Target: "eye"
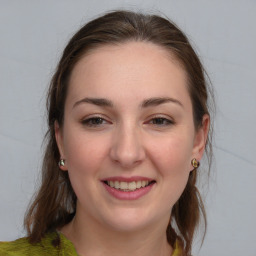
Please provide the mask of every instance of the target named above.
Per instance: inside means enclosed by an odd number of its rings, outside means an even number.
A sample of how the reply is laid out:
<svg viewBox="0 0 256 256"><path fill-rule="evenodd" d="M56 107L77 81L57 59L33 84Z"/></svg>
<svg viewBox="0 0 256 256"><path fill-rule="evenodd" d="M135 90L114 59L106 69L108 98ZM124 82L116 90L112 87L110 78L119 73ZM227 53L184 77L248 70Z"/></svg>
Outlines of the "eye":
<svg viewBox="0 0 256 256"><path fill-rule="evenodd" d="M174 124L175 123L171 120L163 117L154 117L156 118L152 118L149 122L151 124L158 126L166 126Z"/></svg>
<svg viewBox="0 0 256 256"><path fill-rule="evenodd" d="M82 124L89 127L98 127L103 125L109 122L106 121L106 120L101 117L92 117L82 120Z"/></svg>

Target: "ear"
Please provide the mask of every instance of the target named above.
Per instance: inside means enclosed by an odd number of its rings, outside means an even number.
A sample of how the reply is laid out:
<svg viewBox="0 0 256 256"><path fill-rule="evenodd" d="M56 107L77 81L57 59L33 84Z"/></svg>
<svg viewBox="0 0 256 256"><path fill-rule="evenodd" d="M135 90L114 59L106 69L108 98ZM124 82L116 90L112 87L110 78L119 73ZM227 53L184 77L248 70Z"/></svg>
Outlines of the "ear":
<svg viewBox="0 0 256 256"><path fill-rule="evenodd" d="M66 159L64 150L63 141L63 136L61 128L57 120L56 122L55 120L54 125L55 137L58 148L59 149L60 159L64 159L64 160ZM59 166L60 169L64 171L68 170L67 169L67 161L65 161L65 165L63 166Z"/></svg>
<svg viewBox="0 0 256 256"><path fill-rule="evenodd" d="M199 161L200 161L203 155L205 148L205 147L207 140L209 129L210 122L210 118L208 114L203 115L202 124L198 129L195 134L193 149L192 154L192 159L195 158Z"/></svg>

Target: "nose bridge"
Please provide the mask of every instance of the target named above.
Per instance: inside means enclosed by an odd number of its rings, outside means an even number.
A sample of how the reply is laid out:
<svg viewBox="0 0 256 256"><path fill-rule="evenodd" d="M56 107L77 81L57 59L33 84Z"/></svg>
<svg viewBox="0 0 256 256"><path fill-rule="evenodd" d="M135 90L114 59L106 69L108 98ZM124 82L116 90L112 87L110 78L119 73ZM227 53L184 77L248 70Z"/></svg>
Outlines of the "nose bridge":
<svg viewBox="0 0 256 256"><path fill-rule="evenodd" d="M144 148L143 147L141 137L140 129L136 123L131 121L123 122L117 126L113 136L113 141L111 149L111 156L113 160L117 162L121 165L127 168L132 167L142 161L145 156Z"/></svg>

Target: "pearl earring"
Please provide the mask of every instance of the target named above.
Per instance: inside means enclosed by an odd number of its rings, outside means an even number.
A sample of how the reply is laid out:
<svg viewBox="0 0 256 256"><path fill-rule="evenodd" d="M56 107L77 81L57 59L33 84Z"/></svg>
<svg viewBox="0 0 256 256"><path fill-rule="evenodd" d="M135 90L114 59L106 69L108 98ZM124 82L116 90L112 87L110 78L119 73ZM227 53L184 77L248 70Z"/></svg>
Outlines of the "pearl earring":
<svg viewBox="0 0 256 256"><path fill-rule="evenodd" d="M65 159L60 159L60 161L58 163L59 167L61 167L65 166Z"/></svg>

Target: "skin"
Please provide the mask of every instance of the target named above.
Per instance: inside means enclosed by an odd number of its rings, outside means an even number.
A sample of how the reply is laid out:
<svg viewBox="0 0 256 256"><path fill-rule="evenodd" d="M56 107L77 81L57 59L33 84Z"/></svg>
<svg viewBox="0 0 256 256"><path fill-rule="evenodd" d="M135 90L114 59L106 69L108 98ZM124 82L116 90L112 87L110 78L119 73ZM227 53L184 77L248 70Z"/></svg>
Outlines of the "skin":
<svg viewBox="0 0 256 256"><path fill-rule="evenodd" d="M201 127L195 131L192 110L192 104L187 88L187 76L180 64L164 49L151 43L141 42L129 42L124 44L112 46L104 46L90 52L77 63L72 72L65 107L64 122L61 128L56 121L55 126L56 138L61 157L65 160L65 166L61 169L69 172L71 182L78 199L77 204L77 213L72 222L67 225L61 230L74 244L79 255L140 255L171 255L172 249L166 239L166 228L168 224L172 207L179 198L186 185L189 174L192 169L191 162L193 158L200 160L203 154L208 130L209 117L205 115ZM156 181L151 190L145 195L135 200L119 200L108 193L102 184L102 180L114 176L124 177L141 176L146 177ZM111 106L98 105L84 98L105 99ZM154 98L168 98L172 100L164 100L146 105L145 101Z"/></svg>

